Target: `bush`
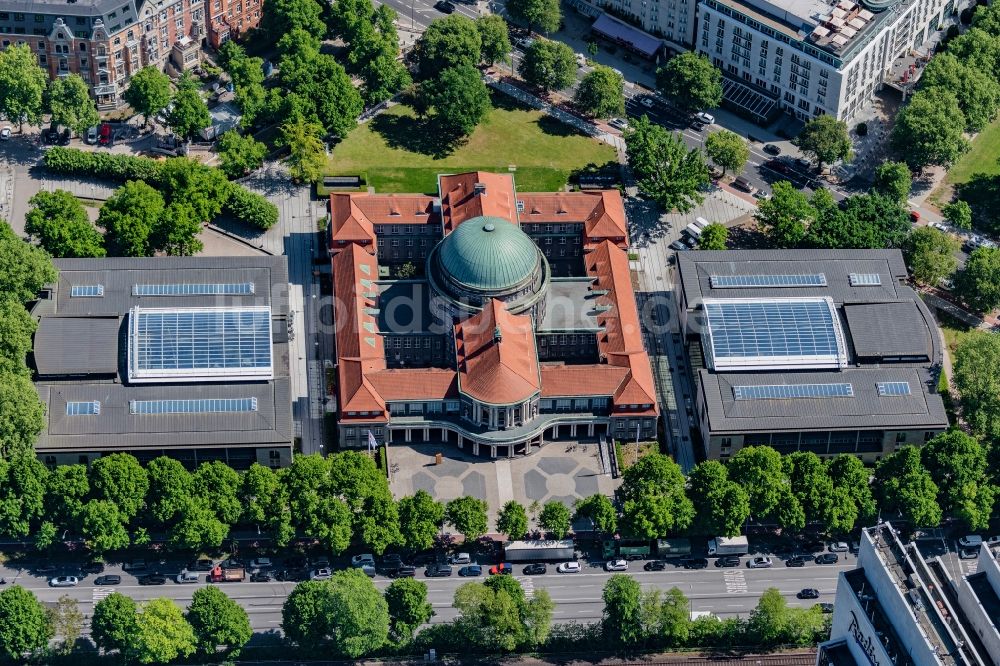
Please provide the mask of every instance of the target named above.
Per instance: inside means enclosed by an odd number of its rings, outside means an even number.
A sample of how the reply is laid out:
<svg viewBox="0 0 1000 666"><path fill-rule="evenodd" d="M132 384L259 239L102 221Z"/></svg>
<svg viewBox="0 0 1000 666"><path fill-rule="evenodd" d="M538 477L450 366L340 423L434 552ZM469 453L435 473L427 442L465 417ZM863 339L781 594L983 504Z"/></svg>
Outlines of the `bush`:
<svg viewBox="0 0 1000 666"><path fill-rule="evenodd" d="M233 183L230 188L230 193L224 209L229 214L247 224L260 229L267 230L276 224L278 220L278 211L277 207L261 195L250 191Z"/></svg>
<svg viewBox="0 0 1000 666"><path fill-rule="evenodd" d="M124 182L130 180L141 180L154 185L161 181L161 162L147 158L101 152L87 152L76 149L55 146L45 152L44 161L46 167L56 173L72 175L89 176Z"/></svg>

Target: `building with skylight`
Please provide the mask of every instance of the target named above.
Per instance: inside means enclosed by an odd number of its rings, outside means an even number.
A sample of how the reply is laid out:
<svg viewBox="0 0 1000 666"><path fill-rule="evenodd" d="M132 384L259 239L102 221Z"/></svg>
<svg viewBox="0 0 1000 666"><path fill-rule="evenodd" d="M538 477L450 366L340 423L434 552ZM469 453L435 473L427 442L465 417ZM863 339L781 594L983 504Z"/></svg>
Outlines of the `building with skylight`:
<svg viewBox="0 0 1000 666"><path fill-rule="evenodd" d="M822 456L852 453L872 462L906 444L920 445L948 427L944 406L936 388L942 355L940 334L931 313L907 283L906 267L898 250L813 250L684 252L678 254L678 315L694 377L699 429L707 457L725 459L745 445L770 445L781 452L810 451Z"/></svg>
<svg viewBox="0 0 1000 666"><path fill-rule="evenodd" d="M255 462L272 467L287 465L291 458L292 430L288 349L287 267L285 257L194 257L55 259L60 279L43 293L31 312L38 322L32 358L37 390L47 409L46 426L35 447L40 459L49 464L86 463L106 453L127 451L144 462L166 454L192 467L206 460L223 460L240 470Z"/></svg>

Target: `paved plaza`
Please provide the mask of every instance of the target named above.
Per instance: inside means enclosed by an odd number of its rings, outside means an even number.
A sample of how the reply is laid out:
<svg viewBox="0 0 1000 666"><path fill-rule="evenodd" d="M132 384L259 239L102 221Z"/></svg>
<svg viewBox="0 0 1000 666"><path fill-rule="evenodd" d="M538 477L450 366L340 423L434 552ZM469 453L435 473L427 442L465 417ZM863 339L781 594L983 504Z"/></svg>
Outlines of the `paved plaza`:
<svg viewBox="0 0 1000 666"><path fill-rule="evenodd" d="M597 493L611 495L620 483L603 471L596 442L580 443L552 442L528 456L494 460L474 456L448 444L392 444L387 451L391 470L390 485L394 496L401 497L423 489L438 500L445 502L463 496L472 496L486 500L489 506L490 529L494 528L497 510L508 500L516 500L527 506L537 500L540 504L557 499L569 506L577 499ZM436 453L442 453L442 464L435 464Z"/></svg>

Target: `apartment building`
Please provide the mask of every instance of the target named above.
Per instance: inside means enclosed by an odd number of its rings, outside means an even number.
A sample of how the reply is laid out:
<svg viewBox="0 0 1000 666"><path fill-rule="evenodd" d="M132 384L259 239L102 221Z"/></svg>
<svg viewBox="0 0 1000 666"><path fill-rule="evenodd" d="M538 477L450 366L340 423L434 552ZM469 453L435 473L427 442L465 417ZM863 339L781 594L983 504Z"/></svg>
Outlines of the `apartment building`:
<svg viewBox="0 0 1000 666"><path fill-rule="evenodd" d="M697 0L607 0L596 3L608 10L614 15L628 17L645 31L663 38L675 44L688 48L693 48L695 41Z"/></svg>
<svg viewBox="0 0 1000 666"><path fill-rule="evenodd" d="M262 14L263 4L262 0L206 0L210 5L208 13L209 19L207 24L208 32L208 39L213 48L219 48L221 44L229 39L237 39L243 36L248 31L259 26Z"/></svg>
<svg viewBox="0 0 1000 666"><path fill-rule="evenodd" d="M52 0L0 0L0 48L26 43L37 55L39 63L54 78L77 73L88 83L99 109L108 111L123 104L121 96L133 74L148 65L182 71L197 64L199 50L204 33L205 19L203 0L94 0L87 2L67 2Z"/></svg>

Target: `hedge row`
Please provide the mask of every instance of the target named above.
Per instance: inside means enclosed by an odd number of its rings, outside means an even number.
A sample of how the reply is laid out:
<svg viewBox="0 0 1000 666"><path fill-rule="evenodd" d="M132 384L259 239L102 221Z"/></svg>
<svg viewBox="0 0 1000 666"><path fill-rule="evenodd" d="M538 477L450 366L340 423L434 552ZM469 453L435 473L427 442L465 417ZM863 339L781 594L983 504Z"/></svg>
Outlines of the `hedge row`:
<svg viewBox="0 0 1000 666"><path fill-rule="evenodd" d="M92 152L56 146L49 149L44 156L45 166L52 172L68 175L96 177L121 182L132 180L142 180L154 186L162 183L161 173L164 162L142 157L102 152ZM278 222L278 209L263 196L250 191L235 183L231 183L226 201L222 202L224 209L235 218L251 226L266 230ZM213 167L203 166L207 170Z"/></svg>

